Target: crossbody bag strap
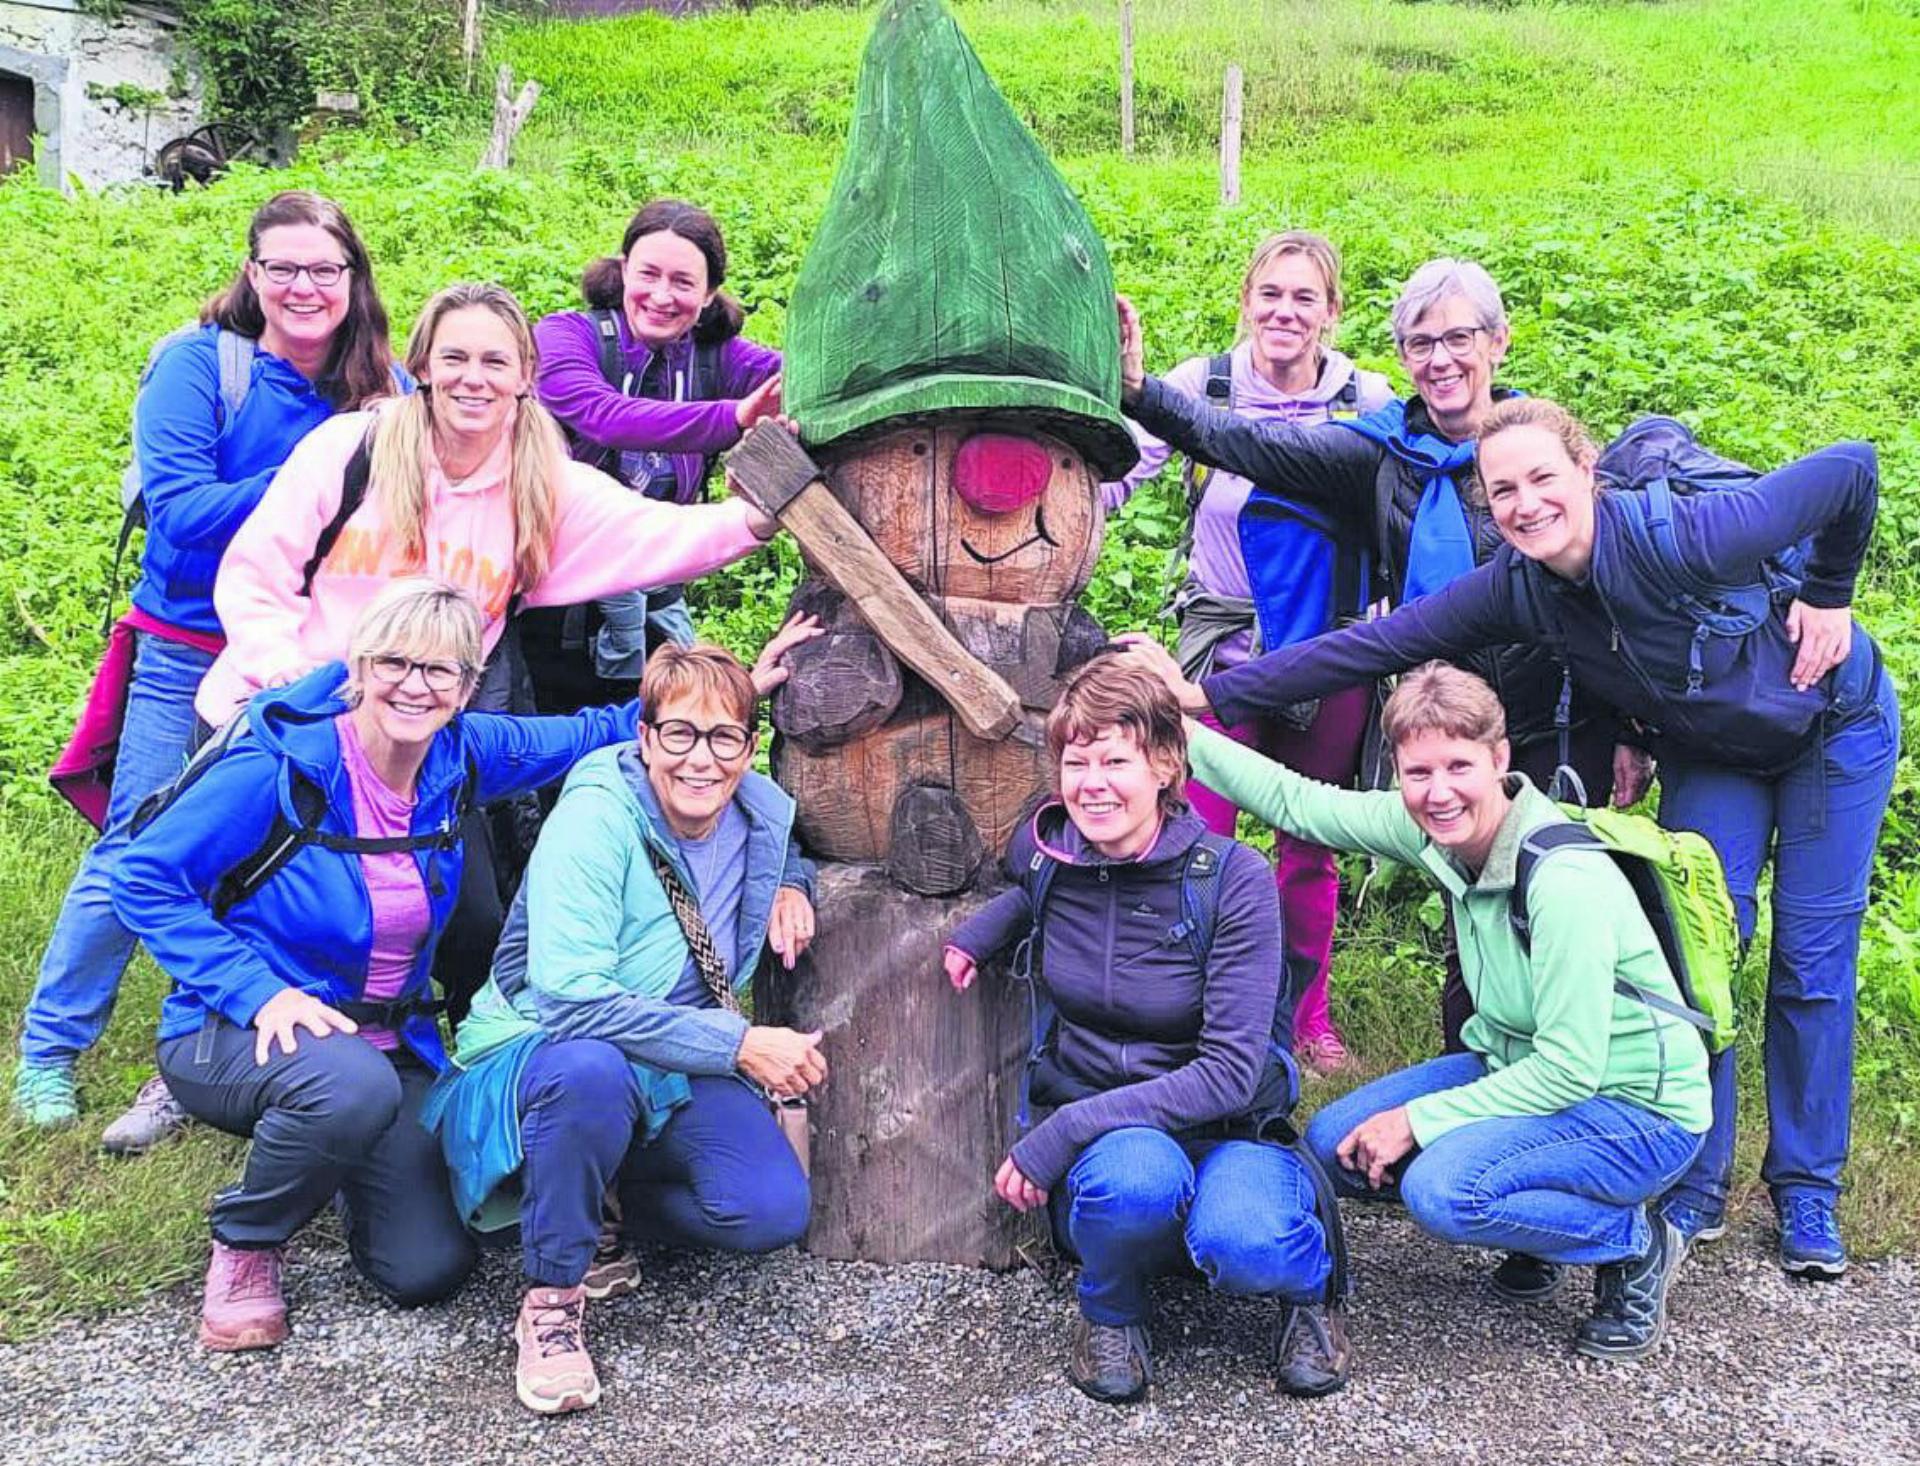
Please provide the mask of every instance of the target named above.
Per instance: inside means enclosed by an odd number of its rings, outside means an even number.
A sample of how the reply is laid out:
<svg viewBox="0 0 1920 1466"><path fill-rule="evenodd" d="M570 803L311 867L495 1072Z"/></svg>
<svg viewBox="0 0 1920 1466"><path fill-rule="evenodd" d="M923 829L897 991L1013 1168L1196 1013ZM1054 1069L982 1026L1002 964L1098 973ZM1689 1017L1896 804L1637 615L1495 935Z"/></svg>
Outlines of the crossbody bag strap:
<svg viewBox="0 0 1920 1466"><path fill-rule="evenodd" d="M728 981L726 966L692 894L666 855L649 842L647 849L655 872L668 898L670 906L687 942L699 975L722 1009L734 1015L741 1015L742 1008Z"/></svg>

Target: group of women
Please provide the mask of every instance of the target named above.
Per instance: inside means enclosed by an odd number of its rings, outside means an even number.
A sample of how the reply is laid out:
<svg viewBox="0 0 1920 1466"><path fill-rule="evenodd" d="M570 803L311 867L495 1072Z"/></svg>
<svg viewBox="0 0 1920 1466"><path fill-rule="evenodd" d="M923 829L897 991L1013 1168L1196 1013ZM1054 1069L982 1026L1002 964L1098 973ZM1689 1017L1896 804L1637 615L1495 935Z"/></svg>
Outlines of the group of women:
<svg viewBox="0 0 1920 1466"><path fill-rule="evenodd" d="M1043 1014L1015 1139L992 1187L1012 1207L1043 1208L1082 1275L1067 1374L1099 1400L1136 1399L1149 1385L1148 1279L1193 1270L1221 1291L1279 1299L1276 1381L1294 1395L1327 1394L1349 1376L1337 1194L1399 1200L1428 1232L1505 1253L1490 1287L1520 1303L1551 1296L1571 1264L1595 1267L1595 1302L1574 1346L1599 1359L1642 1356L1663 1336L1668 1290L1686 1249L1723 1229L1734 1125L1732 1063L1664 1016L1682 993L1625 875L1601 852L1569 849L1527 883L1527 934L1512 919L1521 847L1567 815L1544 791L1562 765L1595 800L1637 801L1658 767L1661 819L1713 842L1750 937L1762 865L1775 859L1766 1034L1770 1185L1788 1272L1833 1277L1846 1267L1834 1210L1848 1140L1854 956L1899 739L1894 688L1848 606L1876 512L1873 450L1844 444L1739 486L1658 498L1597 476L1595 445L1568 412L1495 383L1510 337L1499 290L1479 266L1439 259L1414 272L1391 315L1408 399L1331 347L1342 301L1334 246L1304 231L1265 240L1242 281L1240 340L1151 379L1138 314L1120 302L1124 397L1143 463L1103 492L1111 509L1181 450L1193 516L1176 656L1136 633L1071 676L1046 727L1056 788L1006 852L1014 884L951 935L944 966L962 991L993 957L1019 951ZM584 281L587 309L530 323L499 286L453 285L428 302L396 363L367 253L335 204L289 192L257 212L240 275L149 368L134 439L150 527L132 609L115 634L131 650L105 827L69 889L25 1022L14 1108L43 1126L76 1120L75 1058L100 1036L137 934L171 978L154 1078L104 1142L138 1152L191 1117L253 1139L241 1180L216 1198L201 1338L212 1349L267 1347L286 1336L281 1249L316 1211L337 1204L359 1270L403 1304L444 1297L472 1268L475 1231L517 1222L527 1283L516 1324L518 1396L543 1413L597 1400L585 1305L636 1286L632 1239L765 1251L805 1231L808 1186L782 1111L828 1077L821 1035L752 1023L738 996L767 952L790 965L813 936L812 880L785 792L753 771L758 700L808 625L786 627L752 668L694 640L681 586L758 548L775 527L741 500L701 503L713 455L780 408L778 354L744 341L715 221L678 201L649 203ZM1453 918L1444 1055L1327 1103L1293 1140L1298 1071L1348 1065L1327 997L1339 849L1401 860L1440 885ZM480 806L566 780L503 917ZM451 1060L441 1042L434 956L474 909L490 976L437 975L459 1018ZM1230 836L1240 809L1275 828L1276 870ZM1765 615L1715 614L1717 588L1775 587ZM226 377L237 342L250 376L238 401ZM509 626L533 651L518 665L497 650Z"/></svg>

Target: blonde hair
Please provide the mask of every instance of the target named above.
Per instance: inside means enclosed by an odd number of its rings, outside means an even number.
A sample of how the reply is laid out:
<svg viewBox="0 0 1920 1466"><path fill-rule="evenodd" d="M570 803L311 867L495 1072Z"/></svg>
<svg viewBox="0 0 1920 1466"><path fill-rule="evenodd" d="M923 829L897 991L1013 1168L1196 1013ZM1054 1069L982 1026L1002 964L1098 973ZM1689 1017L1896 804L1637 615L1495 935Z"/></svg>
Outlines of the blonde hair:
<svg viewBox="0 0 1920 1466"><path fill-rule="evenodd" d="M1545 428L1559 438L1570 460L1579 465L1590 465L1597 459L1597 448L1586 428L1567 409L1548 399L1535 397L1510 397L1495 404L1481 426L1476 442L1476 461L1489 441L1500 433L1520 426L1537 426Z"/></svg>
<svg viewBox="0 0 1920 1466"><path fill-rule="evenodd" d="M514 296L498 284L462 283L443 288L428 301L409 336L405 365L421 388L380 414L372 446L371 475L390 534L398 539L406 562L424 565L427 544L425 456L432 451L433 395L427 388L433 340L443 320L457 310L487 309L508 326L530 379L537 366L537 353L528 319ZM538 584L547 573L554 535L556 488L565 467L560 428L530 392L519 399L512 429L509 495L514 525L514 585L523 591Z"/></svg>
<svg viewBox="0 0 1920 1466"><path fill-rule="evenodd" d="M1158 795L1161 816L1172 817L1187 809L1183 778L1187 759L1187 738L1179 706L1158 675L1107 656L1097 656L1069 676L1045 726L1055 789L1058 793L1060 763L1068 744L1091 742L1112 728L1130 735L1150 764L1163 761L1174 767L1175 777Z"/></svg>
<svg viewBox="0 0 1920 1466"><path fill-rule="evenodd" d="M1313 231L1292 230L1269 235L1256 246L1244 274L1240 289L1241 312L1238 339L1244 339L1251 333L1247 317L1249 296L1257 276L1277 258L1296 255L1306 259L1321 275L1330 308L1330 318L1321 331L1322 346L1331 344L1343 302L1341 283L1342 260L1337 247L1325 236Z"/></svg>
<svg viewBox="0 0 1920 1466"><path fill-rule="evenodd" d="M484 617L472 598L460 588L427 576L394 578L381 588L357 619L349 636L348 661L357 676L359 665L375 656L395 655L417 660L440 656L458 662L470 680L477 679L483 663Z"/></svg>
<svg viewBox="0 0 1920 1466"><path fill-rule="evenodd" d="M1506 738L1505 712L1489 684L1474 674L1444 662L1431 661L1403 675L1381 711L1381 730L1395 753L1406 740L1426 731L1494 746Z"/></svg>
<svg viewBox="0 0 1920 1466"><path fill-rule="evenodd" d="M670 644L649 655L640 686L642 721L650 725L657 722L661 709L683 698L712 699L726 708L750 732L756 725L757 692L750 671L730 651L714 644L698 643L687 646Z"/></svg>

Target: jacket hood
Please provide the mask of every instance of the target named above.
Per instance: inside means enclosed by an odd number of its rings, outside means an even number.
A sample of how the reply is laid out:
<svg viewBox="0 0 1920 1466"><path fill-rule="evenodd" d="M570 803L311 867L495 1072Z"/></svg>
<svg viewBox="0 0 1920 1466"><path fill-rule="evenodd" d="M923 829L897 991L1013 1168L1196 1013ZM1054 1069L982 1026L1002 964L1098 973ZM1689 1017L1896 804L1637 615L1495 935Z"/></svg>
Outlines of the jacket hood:
<svg viewBox="0 0 1920 1466"><path fill-rule="evenodd" d="M1351 381L1364 378L1350 357L1336 349L1326 348L1319 376L1315 383L1302 392L1282 392L1258 373L1251 360L1251 343L1243 340L1231 349L1236 396L1251 406L1284 403L1325 405L1333 402Z"/></svg>
<svg viewBox="0 0 1920 1466"><path fill-rule="evenodd" d="M629 806L649 843L678 859L677 846L650 781L636 741L598 749L581 760L567 778L566 787L596 788L610 793ZM795 809L793 799L773 780L748 770L734 796L751 824L791 828Z"/></svg>
<svg viewBox="0 0 1920 1466"><path fill-rule="evenodd" d="M1040 852L1051 854L1069 864L1090 868L1120 864L1149 868L1183 862L1194 843L1209 831L1203 820L1189 809L1165 821L1152 847L1142 856L1132 861L1114 861L1094 850L1071 820L1063 801L1056 798L1040 803L1030 820L1017 829L1009 845L1008 862L1018 868Z"/></svg>

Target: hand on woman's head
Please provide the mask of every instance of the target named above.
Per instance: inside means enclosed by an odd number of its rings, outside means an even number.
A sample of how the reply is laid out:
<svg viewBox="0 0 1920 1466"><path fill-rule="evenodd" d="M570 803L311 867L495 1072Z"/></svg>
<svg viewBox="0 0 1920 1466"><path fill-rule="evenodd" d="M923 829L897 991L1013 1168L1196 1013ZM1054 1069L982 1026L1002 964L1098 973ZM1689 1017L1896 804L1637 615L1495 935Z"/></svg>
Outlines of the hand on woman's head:
<svg viewBox="0 0 1920 1466"><path fill-rule="evenodd" d="M1113 637L1114 644L1124 648L1119 658L1123 663L1140 667L1158 677L1166 686L1183 712L1196 715L1210 711L1209 701L1200 686L1187 679L1176 659L1154 636L1144 632L1126 632Z"/></svg>

